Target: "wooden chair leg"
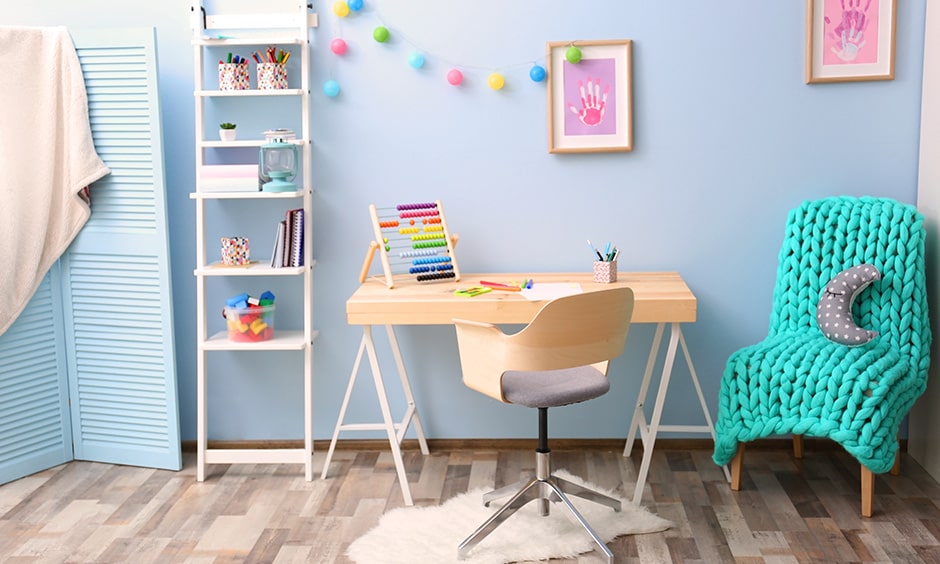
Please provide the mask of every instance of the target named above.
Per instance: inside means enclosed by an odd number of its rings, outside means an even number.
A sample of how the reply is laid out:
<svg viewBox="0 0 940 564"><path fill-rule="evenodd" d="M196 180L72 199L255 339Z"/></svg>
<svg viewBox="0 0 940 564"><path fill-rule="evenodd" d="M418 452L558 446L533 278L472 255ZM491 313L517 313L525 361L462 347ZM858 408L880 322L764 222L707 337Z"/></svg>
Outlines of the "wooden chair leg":
<svg viewBox="0 0 940 564"><path fill-rule="evenodd" d="M875 481L875 477L872 471L861 464L861 515L865 517L871 517L873 512L873 498Z"/></svg>
<svg viewBox="0 0 940 564"><path fill-rule="evenodd" d="M898 449L896 452L895 460L890 472L891 475L898 476L900 473L900 437L899 442Z"/></svg>
<svg viewBox="0 0 940 564"><path fill-rule="evenodd" d="M734 491L739 491L741 487L743 465L744 443L739 443L737 451L730 464L731 476L730 489Z"/></svg>
<svg viewBox="0 0 940 564"><path fill-rule="evenodd" d="M804 445L803 435L793 435L793 449L794 457L798 459L803 459Z"/></svg>

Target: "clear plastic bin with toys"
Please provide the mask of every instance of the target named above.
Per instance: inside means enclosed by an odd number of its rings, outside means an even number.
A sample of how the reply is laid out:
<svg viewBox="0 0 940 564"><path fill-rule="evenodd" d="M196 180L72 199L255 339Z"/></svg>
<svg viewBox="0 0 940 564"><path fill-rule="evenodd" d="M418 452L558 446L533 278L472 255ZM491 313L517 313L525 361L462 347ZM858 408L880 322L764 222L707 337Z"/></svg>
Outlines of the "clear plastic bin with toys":
<svg viewBox="0 0 940 564"><path fill-rule="evenodd" d="M228 330L228 338L233 341L242 342L258 342L272 339L274 335L274 315L275 311L274 296L270 291L266 291L257 298L242 293L227 300L224 312Z"/></svg>

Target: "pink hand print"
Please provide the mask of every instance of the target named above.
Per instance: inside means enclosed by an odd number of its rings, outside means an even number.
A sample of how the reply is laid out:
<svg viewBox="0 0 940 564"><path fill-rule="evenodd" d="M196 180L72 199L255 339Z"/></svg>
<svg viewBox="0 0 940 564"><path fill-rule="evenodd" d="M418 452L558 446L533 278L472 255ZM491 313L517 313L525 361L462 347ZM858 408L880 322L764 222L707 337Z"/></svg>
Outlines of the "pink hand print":
<svg viewBox="0 0 940 564"><path fill-rule="evenodd" d="M864 32L868 26L867 12L871 4L871 0L864 0L866 6L862 7L863 0L841 0L842 14L842 20L834 30L834 34L838 37L847 32L850 34Z"/></svg>
<svg viewBox="0 0 940 564"><path fill-rule="evenodd" d="M602 97L600 91L600 79L594 81L588 76L586 87L582 80L578 81L580 95L581 107L579 110L574 104L569 104L569 110L576 115L582 124L590 126L596 126L602 123L604 116L608 94L610 89L609 85L605 86Z"/></svg>
<svg viewBox="0 0 940 564"><path fill-rule="evenodd" d="M867 13L872 0L841 0L842 11L841 22L832 30L838 44L829 48L841 61L850 62L857 60L860 51L866 42L863 38L869 23ZM826 24L831 23L826 17ZM861 7L864 1L865 5Z"/></svg>

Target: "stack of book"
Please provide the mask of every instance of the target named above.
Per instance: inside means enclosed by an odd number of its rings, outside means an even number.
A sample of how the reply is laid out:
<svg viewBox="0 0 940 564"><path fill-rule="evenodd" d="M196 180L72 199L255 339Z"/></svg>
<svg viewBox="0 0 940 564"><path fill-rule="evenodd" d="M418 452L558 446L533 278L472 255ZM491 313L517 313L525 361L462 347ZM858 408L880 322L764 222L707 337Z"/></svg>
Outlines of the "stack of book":
<svg viewBox="0 0 940 564"><path fill-rule="evenodd" d="M304 266L304 212L303 207L286 211L285 219L279 222L271 262L272 268Z"/></svg>

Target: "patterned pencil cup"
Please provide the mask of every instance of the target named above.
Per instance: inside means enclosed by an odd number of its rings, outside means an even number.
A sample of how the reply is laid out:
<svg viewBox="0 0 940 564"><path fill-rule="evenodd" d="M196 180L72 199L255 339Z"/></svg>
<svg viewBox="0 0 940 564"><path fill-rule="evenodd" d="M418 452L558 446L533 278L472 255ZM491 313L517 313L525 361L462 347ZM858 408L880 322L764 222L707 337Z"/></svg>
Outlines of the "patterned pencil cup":
<svg viewBox="0 0 940 564"><path fill-rule="evenodd" d="M593 281L596 283L611 283L617 281L617 260L612 261L594 261L593 274Z"/></svg>
<svg viewBox="0 0 940 564"><path fill-rule="evenodd" d="M243 237L221 237L221 261L223 265L232 266L244 265L250 262L249 242L247 238Z"/></svg>
<svg viewBox="0 0 940 564"><path fill-rule="evenodd" d="M248 90L250 86L248 63L219 63L219 90Z"/></svg>
<svg viewBox="0 0 940 564"><path fill-rule="evenodd" d="M259 63L257 66L257 79L258 89L262 90L277 89L286 89L288 86L288 78L286 65L279 63Z"/></svg>

